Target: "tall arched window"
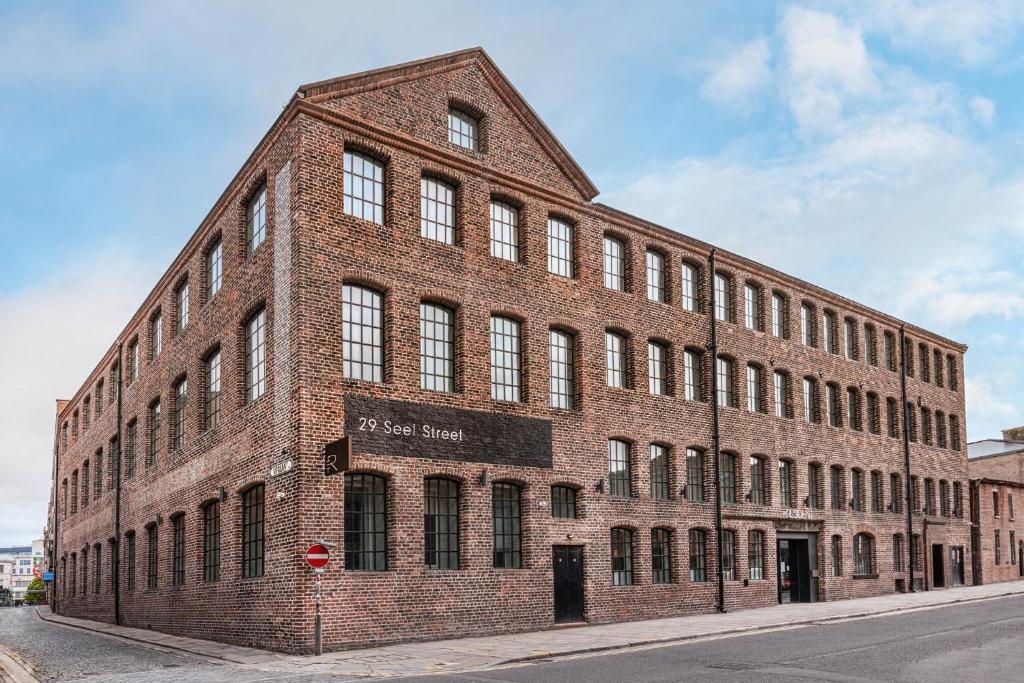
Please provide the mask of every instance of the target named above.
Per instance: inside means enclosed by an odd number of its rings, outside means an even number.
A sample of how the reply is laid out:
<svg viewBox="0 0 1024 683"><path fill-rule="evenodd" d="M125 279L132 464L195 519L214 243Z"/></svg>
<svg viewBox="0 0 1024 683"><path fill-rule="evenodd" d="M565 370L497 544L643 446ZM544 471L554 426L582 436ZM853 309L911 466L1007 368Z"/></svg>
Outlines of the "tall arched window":
<svg viewBox="0 0 1024 683"><path fill-rule="evenodd" d="M361 473L345 474L344 510L345 516L344 546L346 570L383 571L387 569L387 483L385 478L377 475Z"/></svg>
<svg viewBox="0 0 1024 683"><path fill-rule="evenodd" d="M868 534L864 533L860 533L854 536L854 543L853 547L854 559L854 573L860 575L867 575L874 574L874 539Z"/></svg>
<svg viewBox="0 0 1024 683"><path fill-rule="evenodd" d="M377 382L383 382L384 354L383 311L383 298L381 294L371 289L353 285L344 285L343 290L342 320L343 324L343 373L345 378Z"/></svg>
<svg viewBox="0 0 1024 683"><path fill-rule="evenodd" d="M426 478L424 482L424 531L425 567L432 569L458 569L460 565L459 558L459 483L445 478Z"/></svg>
<svg viewBox="0 0 1024 683"><path fill-rule="evenodd" d="M265 538L265 489L263 484L256 484L242 494L242 555L243 577L248 578L264 576Z"/></svg>
<svg viewBox="0 0 1024 683"><path fill-rule="evenodd" d="M689 550L690 580L693 582L703 582L707 581L707 556L706 533L703 529L691 529L689 532Z"/></svg>
<svg viewBox="0 0 1024 683"><path fill-rule="evenodd" d="M498 568L512 568L517 569L522 567L522 492L518 485L507 483L497 483L493 485L492 496L493 538L493 567Z"/></svg>
<svg viewBox="0 0 1024 683"><path fill-rule="evenodd" d="M626 528L612 528L611 533L611 549L612 583L616 586L633 585L633 532Z"/></svg>

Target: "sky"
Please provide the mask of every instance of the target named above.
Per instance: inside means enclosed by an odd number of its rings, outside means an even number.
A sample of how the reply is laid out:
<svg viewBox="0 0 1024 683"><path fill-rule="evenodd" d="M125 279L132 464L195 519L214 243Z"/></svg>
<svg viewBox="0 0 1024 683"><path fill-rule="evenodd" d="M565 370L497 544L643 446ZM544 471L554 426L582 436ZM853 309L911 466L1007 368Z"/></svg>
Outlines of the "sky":
<svg viewBox="0 0 1024 683"><path fill-rule="evenodd" d="M996 437L1002 428L1024 424L1024 153L1024 0L794 2L385 2L6 2L0 9L0 545L28 542L42 534L49 492L56 398L72 396L300 84L477 45L484 47L600 188L599 201L729 249L969 345L965 371L968 440Z"/></svg>

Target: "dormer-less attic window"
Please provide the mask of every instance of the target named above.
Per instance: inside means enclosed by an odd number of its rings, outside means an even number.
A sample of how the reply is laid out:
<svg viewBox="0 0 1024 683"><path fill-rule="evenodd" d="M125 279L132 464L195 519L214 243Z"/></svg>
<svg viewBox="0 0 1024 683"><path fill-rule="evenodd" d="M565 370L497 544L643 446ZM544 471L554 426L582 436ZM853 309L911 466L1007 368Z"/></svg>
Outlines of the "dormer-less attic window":
<svg viewBox="0 0 1024 683"><path fill-rule="evenodd" d="M478 139L479 123L477 119L457 109L449 109L448 118L448 141L464 148L474 151L478 151Z"/></svg>

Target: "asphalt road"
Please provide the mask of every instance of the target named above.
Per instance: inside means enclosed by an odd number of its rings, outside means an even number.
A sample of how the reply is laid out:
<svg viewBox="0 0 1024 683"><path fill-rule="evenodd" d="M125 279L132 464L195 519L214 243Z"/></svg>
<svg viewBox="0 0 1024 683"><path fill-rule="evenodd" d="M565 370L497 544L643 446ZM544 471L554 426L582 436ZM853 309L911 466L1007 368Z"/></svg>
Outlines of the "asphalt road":
<svg viewBox="0 0 1024 683"><path fill-rule="evenodd" d="M407 678L409 682L455 681L578 682L757 681L823 680L828 681L1015 681L1024 681L1024 595L888 616L853 620L668 646L628 650L594 656L583 656L453 676Z"/></svg>

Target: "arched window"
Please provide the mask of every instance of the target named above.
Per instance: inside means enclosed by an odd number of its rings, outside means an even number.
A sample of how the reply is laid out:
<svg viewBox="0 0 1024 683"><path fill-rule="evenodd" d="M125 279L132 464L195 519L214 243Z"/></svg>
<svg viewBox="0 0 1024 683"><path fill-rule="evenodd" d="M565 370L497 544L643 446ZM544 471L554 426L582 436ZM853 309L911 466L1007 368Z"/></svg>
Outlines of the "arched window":
<svg viewBox="0 0 1024 683"><path fill-rule="evenodd" d="M430 569L458 569L460 565L459 554L460 547L459 538L460 517L459 512L459 482L444 478L426 478L424 482L424 532L425 566Z"/></svg>
<svg viewBox="0 0 1024 683"><path fill-rule="evenodd" d="M735 530L722 530L722 564L723 576L725 580L736 580L736 563L737 547Z"/></svg>
<svg viewBox="0 0 1024 683"><path fill-rule="evenodd" d="M693 582L703 582L707 581L707 555L706 532L702 529L691 529L689 532L689 554L690 580Z"/></svg>
<svg viewBox="0 0 1024 683"><path fill-rule="evenodd" d="M649 461L650 489L651 497L657 499L669 499L669 448L661 444L651 444L649 451L650 456Z"/></svg>
<svg viewBox="0 0 1024 683"><path fill-rule="evenodd" d="M562 485L555 485L551 487L551 513L553 518L570 519L577 519L577 499L578 493L576 489L570 486Z"/></svg>
<svg viewBox="0 0 1024 683"><path fill-rule="evenodd" d="M185 517L183 513L179 513L172 518L172 585L180 586L184 584L185 580L185 566L186 562L185 553Z"/></svg>
<svg viewBox="0 0 1024 683"><path fill-rule="evenodd" d="M633 585L633 532L625 528L612 528L611 533L611 551L612 583L616 586Z"/></svg>
<svg viewBox="0 0 1024 683"><path fill-rule="evenodd" d="M704 452L699 449L693 448L687 448L686 453L686 466L687 478L685 488L685 496L687 500L694 502L704 502L705 498L704 489Z"/></svg>
<svg viewBox="0 0 1024 683"><path fill-rule="evenodd" d="M495 483L492 490L493 539L493 564L495 568L517 569L522 567L522 522L521 518L522 502L521 488L515 484L505 483Z"/></svg>
<svg viewBox="0 0 1024 683"><path fill-rule="evenodd" d="M781 506L787 508L795 507L795 492L794 469L792 461L785 459L779 459L779 498Z"/></svg>
<svg viewBox="0 0 1024 683"><path fill-rule="evenodd" d="M609 492L612 496L621 497L631 497L631 464L630 443L616 439L609 439L608 444L609 470Z"/></svg>
<svg viewBox="0 0 1024 683"><path fill-rule="evenodd" d="M732 453L724 452L721 454L720 469L721 500L723 504L736 504L737 473L737 456Z"/></svg>
<svg viewBox="0 0 1024 683"><path fill-rule="evenodd" d="M750 580L762 580L764 577L764 532L757 530L751 530L748 535L748 575Z"/></svg>
<svg viewBox="0 0 1024 683"><path fill-rule="evenodd" d="M345 517L344 544L345 570L383 571L387 569L387 480L379 475L360 473L345 474L344 511Z"/></svg>
<svg viewBox="0 0 1024 683"><path fill-rule="evenodd" d="M893 535L893 572L902 572L906 571L904 545L904 539L903 535L898 533Z"/></svg>
<svg viewBox="0 0 1024 683"><path fill-rule="evenodd" d="M383 381L384 356L383 307L383 296L375 290L355 285L344 285L342 310L343 372L345 378L379 383Z"/></svg>
<svg viewBox="0 0 1024 683"><path fill-rule="evenodd" d="M242 494L242 561L244 578L260 577L264 575L265 539L265 489L263 484L258 484L251 487Z"/></svg>
<svg viewBox="0 0 1024 683"><path fill-rule="evenodd" d="M732 303L731 299L732 285L731 279L727 274L716 272L713 279L714 289L714 315L717 320L730 323L733 319Z"/></svg>
<svg viewBox="0 0 1024 683"><path fill-rule="evenodd" d="M672 582L672 562L671 539L671 530L662 528L653 528L651 534L652 572L652 583L657 584L666 584Z"/></svg>
<svg viewBox="0 0 1024 683"><path fill-rule="evenodd" d="M854 573L860 575L870 575L875 573L874 568L874 539L868 534L864 533L860 533L854 536L853 550L854 556Z"/></svg>
<svg viewBox="0 0 1024 683"><path fill-rule="evenodd" d="M699 283L700 271L699 267L691 263L683 262L681 266L681 303L684 310L691 312L698 312L700 309L700 287Z"/></svg>
<svg viewBox="0 0 1024 683"><path fill-rule="evenodd" d="M384 221L384 164L366 155L345 150L344 155L343 198L343 210L348 215L382 225Z"/></svg>
<svg viewBox="0 0 1024 683"><path fill-rule="evenodd" d="M618 291L625 291L626 275L626 247L624 242L612 236L604 235L604 284L606 288Z"/></svg>
<svg viewBox="0 0 1024 683"><path fill-rule="evenodd" d="M750 502L755 505L765 505L767 499L765 478L766 474L765 469L765 458L756 455L750 457Z"/></svg>

